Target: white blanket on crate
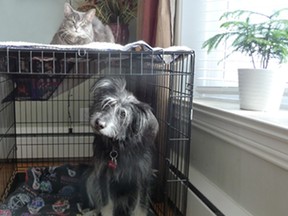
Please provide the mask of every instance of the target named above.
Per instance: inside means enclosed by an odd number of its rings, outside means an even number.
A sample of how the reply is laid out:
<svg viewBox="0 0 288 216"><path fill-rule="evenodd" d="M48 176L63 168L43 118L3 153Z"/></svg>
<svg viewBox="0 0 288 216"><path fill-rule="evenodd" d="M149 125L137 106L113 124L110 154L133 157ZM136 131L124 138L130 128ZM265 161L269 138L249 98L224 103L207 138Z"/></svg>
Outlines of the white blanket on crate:
<svg viewBox="0 0 288 216"><path fill-rule="evenodd" d="M84 45L57 45L23 42L8 41L6 42L0 42L0 50L5 56L5 51L43 51L53 52L64 51L62 52L69 51L74 52L81 56L87 52L96 52L100 51L106 52L120 51L127 52L131 51L136 53L147 54L157 63L169 64L175 61L185 54L191 54L192 50L190 48L183 46L174 46L166 48L152 47L143 41L137 41L123 46L119 44L100 42L96 42ZM25 87L34 86L32 82L35 81L44 82L41 84L42 90L40 91L32 88L29 92L25 92L24 96L20 94L20 90L17 89L5 98L4 101L8 101L15 97L18 100L48 100L51 96L53 97L57 96L70 88L80 84L85 79L74 80L69 84L63 82L71 82L71 79L66 79L63 81L61 77L51 77L47 79L40 79L34 80L29 77L25 79L22 76L22 79L17 79L17 86L23 86ZM42 58L38 56L33 56L33 60L39 60L40 62L51 61L55 59L50 56L42 56ZM73 63L74 60L79 61L69 57L69 62ZM50 74L49 67L46 72ZM0 72L1 70L1 58L0 60ZM43 86L48 87L43 90ZM8 68L4 67L4 71ZM31 65L27 66L31 68ZM36 68L36 74L38 74ZM43 71L43 68L39 69Z"/></svg>
<svg viewBox="0 0 288 216"><path fill-rule="evenodd" d="M36 43L16 41L10 41L0 42L0 48L23 49L34 49L43 50L47 49L52 50L72 50L81 51L85 50L90 51L88 50L95 51L129 51L133 50L140 51L149 51L163 53L158 55L165 63L169 63L176 59L182 52L191 52L192 50L185 46L173 46L166 48L152 47L145 42L140 40L140 41L133 42L126 45L122 45L118 44L102 42L94 42L89 44L81 45L55 45ZM174 51L176 55L171 56Z"/></svg>

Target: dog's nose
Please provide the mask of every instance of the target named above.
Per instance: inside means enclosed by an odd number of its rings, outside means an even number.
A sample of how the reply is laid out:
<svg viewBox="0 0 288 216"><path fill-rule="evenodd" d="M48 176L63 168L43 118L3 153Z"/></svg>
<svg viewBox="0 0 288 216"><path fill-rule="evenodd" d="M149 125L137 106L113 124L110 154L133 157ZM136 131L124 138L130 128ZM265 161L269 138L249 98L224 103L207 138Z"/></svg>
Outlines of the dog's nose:
<svg viewBox="0 0 288 216"><path fill-rule="evenodd" d="M98 119L95 120L95 126L100 129L101 129L105 128L105 122L101 121L102 120L98 118Z"/></svg>

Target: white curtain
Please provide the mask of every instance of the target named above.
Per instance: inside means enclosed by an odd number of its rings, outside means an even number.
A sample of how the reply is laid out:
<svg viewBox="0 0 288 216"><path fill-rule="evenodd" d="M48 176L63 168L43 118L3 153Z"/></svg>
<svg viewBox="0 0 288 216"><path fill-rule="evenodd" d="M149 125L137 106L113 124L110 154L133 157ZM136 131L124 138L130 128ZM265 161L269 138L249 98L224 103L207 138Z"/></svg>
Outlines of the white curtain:
<svg viewBox="0 0 288 216"><path fill-rule="evenodd" d="M168 47L174 44L174 29L176 2L176 0L159 0L158 11L158 20L157 24L156 41L155 45L159 47Z"/></svg>

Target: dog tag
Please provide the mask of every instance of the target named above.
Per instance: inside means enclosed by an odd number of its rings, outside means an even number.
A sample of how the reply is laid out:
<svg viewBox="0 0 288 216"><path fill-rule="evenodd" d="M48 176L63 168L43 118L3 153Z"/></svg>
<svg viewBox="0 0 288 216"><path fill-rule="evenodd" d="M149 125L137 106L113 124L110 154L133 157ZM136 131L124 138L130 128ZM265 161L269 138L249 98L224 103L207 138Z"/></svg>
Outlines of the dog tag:
<svg viewBox="0 0 288 216"><path fill-rule="evenodd" d="M110 169L115 170L117 166L117 162L116 164L113 160L109 160L108 165L108 166Z"/></svg>
<svg viewBox="0 0 288 216"><path fill-rule="evenodd" d="M117 159L118 155L117 151L113 150L110 152L110 156L111 160L109 160L108 165L109 168L113 170L115 170L117 166Z"/></svg>

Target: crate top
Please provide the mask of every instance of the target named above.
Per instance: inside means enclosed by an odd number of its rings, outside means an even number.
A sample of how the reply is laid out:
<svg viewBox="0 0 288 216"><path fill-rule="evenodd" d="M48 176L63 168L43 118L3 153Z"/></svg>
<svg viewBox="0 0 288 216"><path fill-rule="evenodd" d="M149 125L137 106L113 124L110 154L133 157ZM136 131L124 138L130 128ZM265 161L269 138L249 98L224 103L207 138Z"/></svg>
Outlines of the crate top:
<svg viewBox="0 0 288 216"><path fill-rule="evenodd" d="M110 43L102 42L94 42L89 44L81 45L59 45L45 44L25 42L14 41L0 42L0 52L15 51L38 51L61 52L76 52L80 53L87 52L131 52L148 53L159 54L159 57L167 63L171 62L181 55L186 54L190 54L194 52L191 49L185 46L173 46L166 48L152 47L143 41L137 41L123 46L119 44Z"/></svg>

